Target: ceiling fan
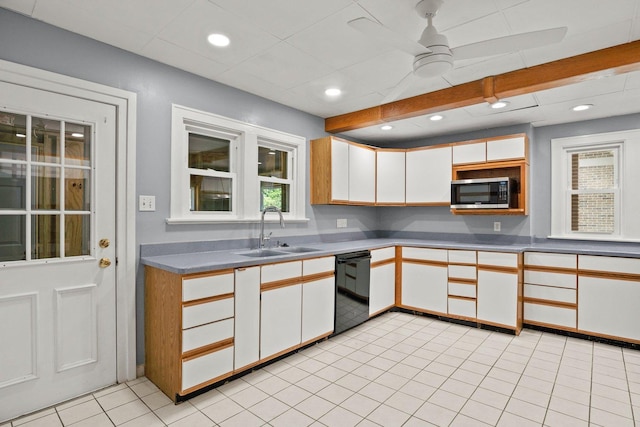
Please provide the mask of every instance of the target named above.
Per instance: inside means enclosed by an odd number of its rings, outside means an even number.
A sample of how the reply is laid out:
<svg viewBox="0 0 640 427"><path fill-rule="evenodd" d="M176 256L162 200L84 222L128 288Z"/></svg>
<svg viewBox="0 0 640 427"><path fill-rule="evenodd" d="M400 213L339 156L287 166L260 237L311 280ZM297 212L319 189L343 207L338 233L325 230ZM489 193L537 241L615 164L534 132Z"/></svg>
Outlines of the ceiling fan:
<svg viewBox="0 0 640 427"><path fill-rule="evenodd" d="M439 33L433 25L433 19L442 5L444 0L420 0L414 8L419 16L426 18L428 23L419 40L415 41L408 39L365 17L358 18L348 22L349 26L369 37L393 46L398 49L414 56L413 71L408 73L392 91L384 98L383 103L393 101L409 87L416 78L431 78L444 74L453 68L454 61L490 56L549 45L561 41L567 32L567 26L517 34L491 39L456 47L450 49L446 35Z"/></svg>

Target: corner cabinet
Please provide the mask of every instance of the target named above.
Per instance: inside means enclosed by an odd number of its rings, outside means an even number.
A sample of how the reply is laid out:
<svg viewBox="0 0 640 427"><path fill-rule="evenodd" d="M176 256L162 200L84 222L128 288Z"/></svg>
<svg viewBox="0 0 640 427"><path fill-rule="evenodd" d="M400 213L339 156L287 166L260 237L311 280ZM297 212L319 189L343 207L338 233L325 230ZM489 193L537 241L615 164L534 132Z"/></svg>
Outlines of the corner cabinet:
<svg viewBox="0 0 640 427"><path fill-rule="evenodd" d="M376 154L374 148L333 137L327 137L311 141L310 159L310 204L334 204L373 205L375 201Z"/></svg>
<svg viewBox="0 0 640 427"><path fill-rule="evenodd" d="M450 206L451 187L452 147L447 145L441 146L425 147L407 150L406 155L406 204L417 206Z"/></svg>
<svg viewBox="0 0 640 427"><path fill-rule="evenodd" d="M398 150L380 149L376 151L376 205L394 205L396 206L405 204L405 173L406 155L405 150Z"/></svg>

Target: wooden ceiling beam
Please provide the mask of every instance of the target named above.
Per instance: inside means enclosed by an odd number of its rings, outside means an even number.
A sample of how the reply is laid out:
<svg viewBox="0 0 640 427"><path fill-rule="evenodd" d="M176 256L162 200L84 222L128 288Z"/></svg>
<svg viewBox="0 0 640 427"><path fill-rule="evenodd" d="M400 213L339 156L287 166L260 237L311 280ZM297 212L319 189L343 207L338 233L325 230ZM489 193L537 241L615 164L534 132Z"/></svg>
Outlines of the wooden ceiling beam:
<svg viewBox="0 0 640 427"><path fill-rule="evenodd" d="M483 79L361 110L332 117L325 119L325 132L338 133L403 119L410 118L486 102L492 103L497 100L563 86L593 79L640 70L640 40L551 62L494 76L490 76Z"/></svg>

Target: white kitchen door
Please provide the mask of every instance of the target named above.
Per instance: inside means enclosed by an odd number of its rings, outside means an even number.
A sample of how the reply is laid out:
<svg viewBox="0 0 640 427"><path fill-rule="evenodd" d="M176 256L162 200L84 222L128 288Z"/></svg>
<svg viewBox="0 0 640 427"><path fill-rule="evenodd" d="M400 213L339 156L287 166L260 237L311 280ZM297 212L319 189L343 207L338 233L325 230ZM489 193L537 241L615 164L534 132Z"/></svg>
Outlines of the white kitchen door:
<svg viewBox="0 0 640 427"><path fill-rule="evenodd" d="M0 421L1 422L116 383L116 213L115 198L116 112L113 106L14 84L0 83Z"/></svg>

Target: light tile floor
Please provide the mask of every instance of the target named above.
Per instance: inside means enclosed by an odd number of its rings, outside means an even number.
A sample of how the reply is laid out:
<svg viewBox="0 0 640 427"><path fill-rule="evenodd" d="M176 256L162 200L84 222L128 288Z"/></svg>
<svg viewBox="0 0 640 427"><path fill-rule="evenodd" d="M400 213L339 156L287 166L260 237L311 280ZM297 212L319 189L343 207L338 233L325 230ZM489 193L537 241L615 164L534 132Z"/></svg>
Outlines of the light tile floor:
<svg viewBox="0 0 640 427"><path fill-rule="evenodd" d="M640 351L627 349L525 329L519 337L467 327L404 313L387 313L343 334L320 343L176 406L145 378L114 386L0 426L114 426L256 426L409 426L447 425L452 426L640 426Z"/></svg>

